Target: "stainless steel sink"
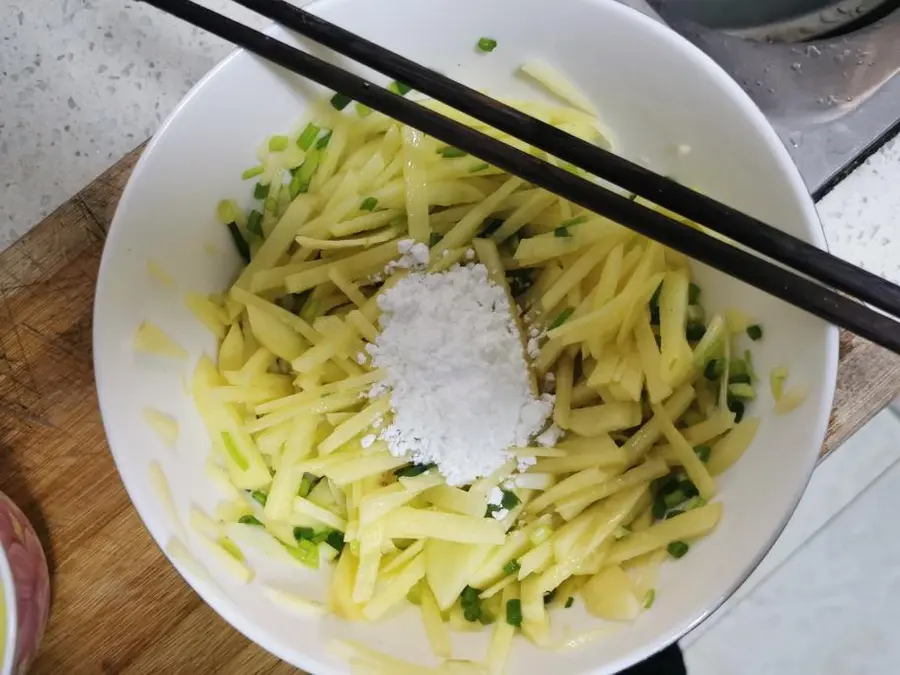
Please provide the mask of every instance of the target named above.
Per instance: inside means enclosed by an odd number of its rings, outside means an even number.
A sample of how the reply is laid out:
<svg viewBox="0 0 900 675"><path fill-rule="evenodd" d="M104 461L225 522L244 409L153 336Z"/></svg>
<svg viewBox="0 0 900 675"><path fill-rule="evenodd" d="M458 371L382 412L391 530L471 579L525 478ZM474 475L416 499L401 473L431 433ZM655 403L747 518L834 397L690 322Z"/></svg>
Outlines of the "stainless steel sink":
<svg viewBox="0 0 900 675"><path fill-rule="evenodd" d="M703 49L740 83L771 121L794 158L813 196L820 197L851 168L900 128L900 9L897 0L648 0L620 0L659 19Z"/></svg>

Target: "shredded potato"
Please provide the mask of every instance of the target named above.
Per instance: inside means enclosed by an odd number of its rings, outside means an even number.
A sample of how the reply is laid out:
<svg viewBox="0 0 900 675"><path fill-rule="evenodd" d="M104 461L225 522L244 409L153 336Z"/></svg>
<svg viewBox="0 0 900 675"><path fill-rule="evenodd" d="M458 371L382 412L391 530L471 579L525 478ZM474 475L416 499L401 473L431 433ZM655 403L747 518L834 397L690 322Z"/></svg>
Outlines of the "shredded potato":
<svg viewBox="0 0 900 675"><path fill-rule="evenodd" d="M443 664L435 668L409 664L358 645L344 646L355 673L503 673L517 632L541 647L568 648L610 634L607 626L567 639L550 636L557 616L580 596L592 615L614 621L630 621L651 606L660 564L715 528L723 514L714 478L737 462L757 432L759 418L743 416L757 381L750 355L739 342L750 318L735 310L706 317L686 259L607 220L376 113L314 106L311 118L290 132L286 150L260 149L262 202L248 215L228 200L219 209L250 250L250 261L224 296L188 295L185 302L219 341L218 362L202 357L189 387L212 442L206 473L224 497L211 516L193 508L190 524L212 558L244 583L255 577L239 546L255 545L229 526L266 535L259 543L310 569L334 563L325 605L273 587L262 587L268 598L292 612L307 616L329 611L349 621L376 621L411 602L419 605L429 643ZM408 272L393 268L406 238L427 244L429 274L473 261L486 265L490 279L507 293L525 350L530 352L533 393L555 393L554 426L527 446L509 448L510 458L499 470L462 488L448 485L437 470L393 455L378 434L392 416L390 392L368 395L385 374L372 368L366 346L379 338L379 295ZM608 148L590 101L547 64L532 62L521 69L567 105L513 101L517 108ZM452 661L448 627L492 632L484 666ZM184 359L187 353L151 323L143 323L134 339L139 350ZM423 104L527 151L535 150L439 103L425 100ZM168 443L178 431L154 411L147 419ZM780 395L776 410L783 413L803 401L799 388Z"/></svg>

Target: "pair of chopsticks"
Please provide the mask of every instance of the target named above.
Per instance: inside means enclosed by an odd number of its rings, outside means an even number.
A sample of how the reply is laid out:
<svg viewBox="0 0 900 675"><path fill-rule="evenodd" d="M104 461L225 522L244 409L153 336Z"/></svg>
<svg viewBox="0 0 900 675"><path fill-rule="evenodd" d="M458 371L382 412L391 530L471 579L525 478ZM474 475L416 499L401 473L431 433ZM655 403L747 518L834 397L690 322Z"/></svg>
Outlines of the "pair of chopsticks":
<svg viewBox="0 0 900 675"><path fill-rule="evenodd" d="M745 248L738 247L689 227L672 218L441 115L358 76L188 0L143 0L143 1L279 65L481 159L501 169L608 218L827 321L851 331L898 354L900 351L900 290L898 286L766 224L614 154L568 134L281 0L234 0L238 4L543 151L720 234Z"/></svg>

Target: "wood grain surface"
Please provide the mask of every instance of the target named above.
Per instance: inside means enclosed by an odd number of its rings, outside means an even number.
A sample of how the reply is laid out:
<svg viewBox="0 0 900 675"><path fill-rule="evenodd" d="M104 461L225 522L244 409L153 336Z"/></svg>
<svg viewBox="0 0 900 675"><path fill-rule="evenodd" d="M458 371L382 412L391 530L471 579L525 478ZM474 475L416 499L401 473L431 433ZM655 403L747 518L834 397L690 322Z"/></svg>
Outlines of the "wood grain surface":
<svg viewBox="0 0 900 675"><path fill-rule="evenodd" d="M0 488L20 505L38 530L51 567L53 605L49 627L33 675L79 675L83 673L256 675L297 672L245 639L208 608L167 563L132 508L109 455L97 407L91 359L91 323L94 288L103 243L116 203L139 153L139 148L110 169L0 256ZM838 391L823 454L833 450L900 393L900 359L848 333L842 336Z"/></svg>

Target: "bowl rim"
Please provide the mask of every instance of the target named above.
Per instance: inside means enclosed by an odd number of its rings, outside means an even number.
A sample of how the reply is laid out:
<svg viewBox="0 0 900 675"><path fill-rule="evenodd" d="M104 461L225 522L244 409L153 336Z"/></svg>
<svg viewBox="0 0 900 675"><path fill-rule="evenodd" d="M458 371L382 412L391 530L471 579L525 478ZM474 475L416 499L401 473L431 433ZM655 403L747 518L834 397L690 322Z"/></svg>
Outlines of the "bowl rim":
<svg viewBox="0 0 900 675"><path fill-rule="evenodd" d="M590 4L602 6L604 11L618 12L672 43L693 57L722 90L723 94L741 103L743 111L756 126L762 140L768 141L772 161L777 163L788 173L790 189L804 213L809 235L814 245L828 249L823 228L813 201L793 160L769 121L744 90L705 52L661 22L627 5L607 0L581 0ZM215 612L243 635L267 651L288 663L316 673L344 673L303 652L288 653L269 639L267 634L242 614L227 597L212 585L203 582L180 561L170 555L162 538L155 533L135 506L143 523L164 555L188 583ZM779 538L793 515L821 455L811 453L798 486L780 522L755 556L720 597L686 625L678 626L669 633L660 633L658 637L609 666L618 670L637 664L689 634L720 608L754 572ZM245 55L247 50L236 48L223 58L192 87L162 123L136 163L118 204L107 235L107 244L118 234L120 215L136 190L140 176L167 129L208 83L229 67L234 60ZM824 440L835 394L839 351L839 328L828 324L824 335L826 361L823 365L826 386L821 407L814 416L814 436ZM99 407L107 440L111 436L108 418L103 412L103 360L98 349L100 331L98 317L99 303L95 302L93 315L92 348ZM105 244L96 283L96 290L107 284L109 261L108 248ZM314 0L302 8L313 13L321 7L355 0ZM110 443L110 451L132 505L137 504L120 468L117 454ZM269 35L277 36L287 32L275 23L263 29ZM589 675L598 671L591 668L580 675Z"/></svg>
<svg viewBox="0 0 900 675"><path fill-rule="evenodd" d="M0 636L2 643L3 650L0 654L3 658L0 662L0 674L5 675L12 673L16 657L16 653L18 630L18 618L17 603L18 599L11 567L4 547L0 544L0 603L5 607L5 635Z"/></svg>

